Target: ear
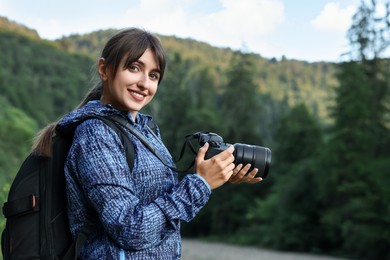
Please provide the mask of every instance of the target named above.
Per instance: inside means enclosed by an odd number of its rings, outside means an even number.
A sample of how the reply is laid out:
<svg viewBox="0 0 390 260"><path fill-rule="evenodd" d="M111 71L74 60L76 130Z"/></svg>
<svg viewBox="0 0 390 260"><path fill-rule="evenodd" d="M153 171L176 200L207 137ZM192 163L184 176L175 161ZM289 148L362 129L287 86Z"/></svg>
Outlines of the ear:
<svg viewBox="0 0 390 260"><path fill-rule="evenodd" d="M98 72L102 81L106 81L108 78L107 69L105 64L105 60L104 58L100 58L98 62Z"/></svg>

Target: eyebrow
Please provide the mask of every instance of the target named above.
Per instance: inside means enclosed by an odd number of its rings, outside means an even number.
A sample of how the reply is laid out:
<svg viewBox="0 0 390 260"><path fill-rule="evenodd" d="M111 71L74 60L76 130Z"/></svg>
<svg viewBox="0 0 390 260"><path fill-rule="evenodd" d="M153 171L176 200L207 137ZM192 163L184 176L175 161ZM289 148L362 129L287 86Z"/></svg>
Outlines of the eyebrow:
<svg viewBox="0 0 390 260"><path fill-rule="evenodd" d="M150 71L155 72L156 72L160 74L161 74L161 70L159 68L155 68ZM141 60L139 59L134 62L140 63L143 67L145 67L145 63Z"/></svg>

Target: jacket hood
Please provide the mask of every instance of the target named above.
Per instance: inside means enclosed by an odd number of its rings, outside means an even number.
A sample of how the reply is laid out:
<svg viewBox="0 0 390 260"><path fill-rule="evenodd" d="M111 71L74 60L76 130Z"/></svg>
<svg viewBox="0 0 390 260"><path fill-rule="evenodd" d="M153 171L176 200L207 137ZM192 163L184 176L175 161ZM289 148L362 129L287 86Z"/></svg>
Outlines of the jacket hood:
<svg viewBox="0 0 390 260"><path fill-rule="evenodd" d="M73 132L76 126L86 119L97 116L106 117L114 115L120 115L128 119L133 122L134 122L132 115L128 112L120 111L115 108L111 105L107 104L101 104L100 100L95 100L87 103L86 105L67 114L60 120L57 126L56 131L61 134L65 134L70 131ZM140 124L142 128L142 126L147 124L147 122L151 120L151 117L143 114L137 113L137 124Z"/></svg>

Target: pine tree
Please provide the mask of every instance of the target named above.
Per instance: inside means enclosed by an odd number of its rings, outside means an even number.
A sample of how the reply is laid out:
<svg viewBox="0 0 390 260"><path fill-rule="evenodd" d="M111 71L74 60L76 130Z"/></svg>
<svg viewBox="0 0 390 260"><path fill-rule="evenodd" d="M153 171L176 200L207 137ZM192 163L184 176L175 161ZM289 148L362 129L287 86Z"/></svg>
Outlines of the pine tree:
<svg viewBox="0 0 390 260"><path fill-rule="evenodd" d="M355 65L349 64L359 70L364 75L358 77L362 84L367 84L365 94L361 93L361 101L365 103L366 109L366 113L363 119L371 126L369 131L374 147L374 154L376 157L385 154L390 156L390 139L388 134L389 128L389 98L390 79L389 60L385 58L390 45L390 1L384 1L383 8L385 10L383 15L377 13L379 6L376 0L361 1L361 5L353 18L353 23L348 32L348 36L351 47L350 56L352 60L359 64L360 69ZM341 73L349 65L341 64Z"/></svg>
<svg viewBox="0 0 390 260"><path fill-rule="evenodd" d="M323 250L341 252L355 258L372 259L388 259L390 256L387 249L390 244L390 235L379 230L388 228L390 221L388 217L390 212L385 200L389 198L389 190L386 183L384 161L389 159L389 140L390 134L386 119L389 115L386 109L386 100L389 94L390 71L385 65L388 61L383 58L390 43L389 1L385 6L386 11L384 16L379 17L377 13L377 1L371 1L362 1L360 6L353 18L353 22L348 34L351 46L350 61L339 63L339 72L337 76L339 83L336 93L336 105L333 110L334 126L330 133L331 137L322 161L323 165L318 180L319 194L322 204L321 222L324 226L324 233L327 241L323 246Z"/></svg>
<svg viewBox="0 0 390 260"><path fill-rule="evenodd" d="M245 54L237 52L232 62L231 69L227 74L228 82L224 88L224 92L222 95L222 105L221 109L227 125L227 131L225 138L231 142L240 142L250 144L255 144L260 145L262 140L261 139L260 128L261 118L259 118L259 112L261 108L261 104L259 104L259 98L258 87L254 81L255 75L254 65L249 54Z"/></svg>
<svg viewBox="0 0 390 260"><path fill-rule="evenodd" d="M279 144L273 153L276 159L272 171L272 177L275 181L270 193L266 198L257 198L249 212L247 222L249 228L246 232L251 241L263 245L285 250L304 251L318 251L322 234L319 219L316 178L318 172L317 157L323 147L322 132L321 126L309 112L306 106L302 104L294 107L280 122L276 134ZM261 234L260 239L257 234Z"/></svg>

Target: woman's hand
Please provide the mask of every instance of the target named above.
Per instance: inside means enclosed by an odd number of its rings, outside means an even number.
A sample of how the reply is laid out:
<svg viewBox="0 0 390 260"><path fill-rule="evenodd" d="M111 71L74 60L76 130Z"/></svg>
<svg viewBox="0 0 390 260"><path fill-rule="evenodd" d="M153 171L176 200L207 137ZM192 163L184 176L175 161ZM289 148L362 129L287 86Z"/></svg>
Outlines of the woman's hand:
<svg viewBox="0 0 390 260"><path fill-rule="evenodd" d="M234 168L233 173L230 178L229 181L229 182L234 183L248 183L253 184L262 181L262 178L260 177L255 177L258 171L258 169L256 168L254 168L251 172L247 173L251 166L252 165L248 164L244 167L243 166L241 163Z"/></svg>
<svg viewBox="0 0 390 260"><path fill-rule="evenodd" d="M230 179L233 173L233 170L236 166L233 164L234 158L233 154L234 148L233 146L218 154L209 159L205 160L205 155L209 147L208 142L202 147L200 148L197 155L195 159L195 172L204 178L210 186L211 190L220 187Z"/></svg>

